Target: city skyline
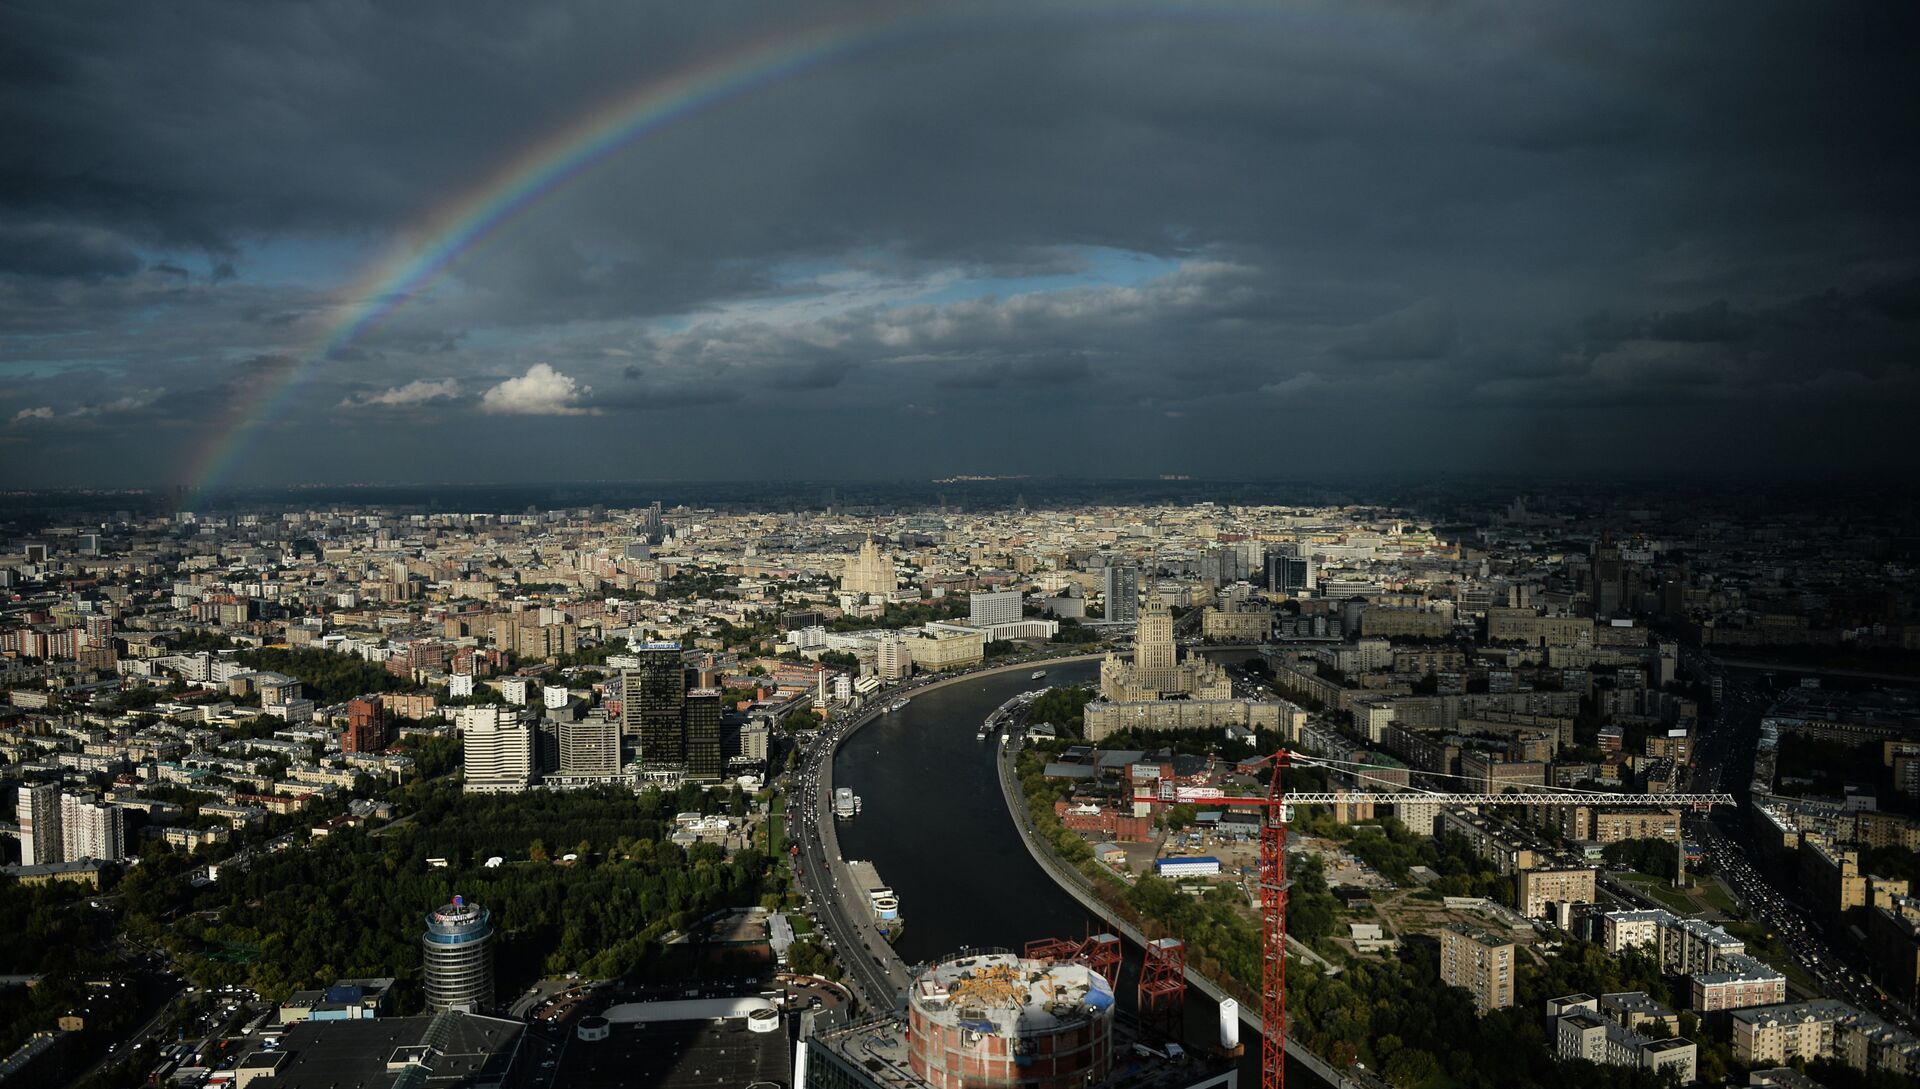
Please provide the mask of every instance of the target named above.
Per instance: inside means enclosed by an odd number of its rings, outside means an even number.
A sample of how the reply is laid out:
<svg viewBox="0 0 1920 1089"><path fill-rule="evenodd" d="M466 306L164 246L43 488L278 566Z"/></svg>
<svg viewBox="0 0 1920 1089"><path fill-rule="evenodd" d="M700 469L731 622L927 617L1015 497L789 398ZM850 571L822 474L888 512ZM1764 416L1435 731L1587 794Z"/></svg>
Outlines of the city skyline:
<svg viewBox="0 0 1920 1089"><path fill-rule="evenodd" d="M8 11L0 178L0 456L16 486L248 487L361 481L933 477L957 474L1277 476L1405 471L1768 475L1890 471L1886 445L1919 401L1911 359L1920 342L1914 190L1910 9L1875 5L1843 23L1804 7L1614 5L1581 13L1315 5L860 5L810 9L641 7L593 14L498 5L396 12L185 5L161 16L81 5Z"/></svg>
<svg viewBox="0 0 1920 1089"><path fill-rule="evenodd" d="M22 495L0 532L0 900L21 924L6 948L0 1070L82 1089L130 1084L405 1085L450 1063L520 1089L808 1084L935 1089L1039 1055L1047 1087L1157 1083L1169 1089L1365 1085L1759 1084L1789 1061L1817 1086L1920 1072L1920 740L1913 518L1903 493L1682 485L1226 487L1176 479L1118 487L1032 480L948 481L978 503L891 486L712 487L710 497L638 488L566 488L288 489L289 501L183 506L118 491Z"/></svg>

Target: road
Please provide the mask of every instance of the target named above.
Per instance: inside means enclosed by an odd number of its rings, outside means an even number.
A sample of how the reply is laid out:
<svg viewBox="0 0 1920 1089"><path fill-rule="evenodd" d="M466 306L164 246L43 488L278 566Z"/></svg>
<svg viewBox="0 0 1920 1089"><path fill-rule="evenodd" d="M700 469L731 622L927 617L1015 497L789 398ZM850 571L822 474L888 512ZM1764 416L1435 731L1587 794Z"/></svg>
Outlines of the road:
<svg viewBox="0 0 1920 1089"><path fill-rule="evenodd" d="M1756 843L1750 819L1752 769L1761 720L1773 701L1756 674L1730 667L1703 653L1688 651L1683 666L1690 678L1702 684L1717 678L1722 686L1722 702L1702 725L1693 774L1693 789L1732 793L1739 805L1687 819L1687 832L1702 848L1703 857L1752 917L1776 936L1794 962L1818 983L1820 995L1841 999L1906 1025L1913 1024L1912 1014L1885 998L1867 977L1866 966L1853 951L1829 942L1792 876L1776 873Z"/></svg>
<svg viewBox="0 0 1920 1089"><path fill-rule="evenodd" d="M120 1042L113 1045L91 1065L73 1079L69 1084L80 1084L98 1075L108 1066L123 1059L145 1043L172 1011L176 1002L187 993L184 984L176 984L170 993L165 996L152 1016Z"/></svg>
<svg viewBox="0 0 1920 1089"><path fill-rule="evenodd" d="M864 890L856 889L848 868L840 857L831 817L832 754L840 739L885 711L876 706L849 716L829 720L806 748L787 791L790 837L800 849L798 878L806 903L829 938L850 984L870 1010L891 1009L909 981L907 969L876 929Z"/></svg>

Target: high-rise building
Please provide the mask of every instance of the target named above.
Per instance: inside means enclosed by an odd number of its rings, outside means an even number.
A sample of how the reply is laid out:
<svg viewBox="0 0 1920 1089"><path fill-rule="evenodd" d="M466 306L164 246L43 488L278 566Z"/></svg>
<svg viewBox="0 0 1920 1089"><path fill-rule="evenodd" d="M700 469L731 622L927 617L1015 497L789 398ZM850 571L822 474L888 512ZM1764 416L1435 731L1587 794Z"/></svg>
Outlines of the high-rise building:
<svg viewBox="0 0 1920 1089"><path fill-rule="evenodd" d="M348 724L341 737L341 747L344 752L359 753L378 752L385 748L387 740L382 703L377 696L361 696L347 701Z"/></svg>
<svg viewBox="0 0 1920 1089"><path fill-rule="evenodd" d="M1311 589L1310 561L1302 554L1302 547L1296 542L1280 542L1267 547L1264 558L1264 585L1271 591L1277 593L1299 594Z"/></svg>
<svg viewBox="0 0 1920 1089"><path fill-rule="evenodd" d="M562 720L558 726L558 769L561 777L616 777L621 769L619 723L602 715L593 715L578 721Z"/></svg>
<svg viewBox="0 0 1920 1089"><path fill-rule="evenodd" d="M1178 662L1171 611L1156 599L1138 615L1133 662L1123 661L1117 654L1109 651L1100 668L1100 691L1104 699L1115 703L1183 697L1201 700L1232 699L1232 681L1221 666L1203 656L1190 655L1185 662Z"/></svg>
<svg viewBox="0 0 1920 1089"><path fill-rule="evenodd" d="M559 730L562 720L549 714L537 717L532 723L534 771L541 776L557 772L559 766Z"/></svg>
<svg viewBox="0 0 1920 1089"><path fill-rule="evenodd" d="M773 729L772 720L764 715L757 715L741 726L740 734L740 754L743 758L763 764L769 759Z"/></svg>
<svg viewBox="0 0 1920 1089"><path fill-rule="evenodd" d="M1139 569L1131 566L1108 566L1104 571L1104 619L1109 622L1132 622L1138 618Z"/></svg>
<svg viewBox="0 0 1920 1089"><path fill-rule="evenodd" d="M1440 975L1442 982L1469 991L1480 1014L1514 1005L1515 943L1483 930L1461 924L1452 924L1440 931Z"/></svg>
<svg viewBox="0 0 1920 1089"><path fill-rule="evenodd" d="M62 824L62 799L58 784L23 785L18 789L16 811L23 865L43 865L67 861Z"/></svg>
<svg viewBox="0 0 1920 1089"><path fill-rule="evenodd" d="M60 817L65 861L88 859L113 862L124 857L124 814L118 807L101 803L92 795L63 795L60 804Z"/></svg>
<svg viewBox="0 0 1920 1089"><path fill-rule="evenodd" d="M1313 578L1311 560L1304 558L1289 557L1282 559L1280 566L1280 591L1290 594L1301 594L1313 589Z"/></svg>
<svg viewBox="0 0 1920 1089"><path fill-rule="evenodd" d="M534 771L534 739L532 730L516 708L491 706L460 708L455 716L462 741L465 781L462 789L467 793L498 793L523 791L531 784Z"/></svg>
<svg viewBox="0 0 1920 1089"><path fill-rule="evenodd" d="M849 593L889 595L899 589L891 556L880 552L871 538L863 542L858 554L848 559L843 573L842 590Z"/></svg>
<svg viewBox="0 0 1920 1089"><path fill-rule="evenodd" d="M883 680L897 680L908 676L912 670L911 648L906 640L897 634L890 633L879 638L876 643L876 671ZM1915 761L1915 766L1920 768L1920 761Z"/></svg>
<svg viewBox="0 0 1920 1089"><path fill-rule="evenodd" d="M715 779L720 777L723 765L721 742L722 690L715 688L697 688L686 692L684 707L686 774L692 778Z"/></svg>
<svg viewBox="0 0 1920 1089"><path fill-rule="evenodd" d="M631 652L636 665L623 671L621 681L623 708L622 740L625 760L639 762L647 770L665 771L683 769L687 761L683 720L686 685L680 644L672 642L642 643Z"/></svg>
<svg viewBox="0 0 1920 1089"><path fill-rule="evenodd" d="M971 596L969 606L969 624L979 627L1015 623L1022 619L1022 594L1017 590L976 592Z"/></svg>
<svg viewBox="0 0 1920 1089"><path fill-rule="evenodd" d="M1176 651L1174 637L1174 622L1169 609L1156 599L1137 619L1135 664L1137 670L1157 676L1170 672L1175 666Z"/></svg>
<svg viewBox="0 0 1920 1089"><path fill-rule="evenodd" d="M489 910L455 895L453 901L428 914L422 940L424 979L428 1011L435 1012L450 1010L478 1012L490 1006L493 1000L493 931Z"/></svg>

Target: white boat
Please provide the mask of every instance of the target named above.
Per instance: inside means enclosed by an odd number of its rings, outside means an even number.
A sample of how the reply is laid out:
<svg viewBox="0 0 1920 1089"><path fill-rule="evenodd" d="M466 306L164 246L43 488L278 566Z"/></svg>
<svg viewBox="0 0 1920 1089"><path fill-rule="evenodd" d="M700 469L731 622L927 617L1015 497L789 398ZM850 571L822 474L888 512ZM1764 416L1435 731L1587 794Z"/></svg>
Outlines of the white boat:
<svg viewBox="0 0 1920 1089"><path fill-rule="evenodd" d="M1046 670L1042 669L1032 673L1030 679L1037 680L1043 679L1046 675Z"/></svg>

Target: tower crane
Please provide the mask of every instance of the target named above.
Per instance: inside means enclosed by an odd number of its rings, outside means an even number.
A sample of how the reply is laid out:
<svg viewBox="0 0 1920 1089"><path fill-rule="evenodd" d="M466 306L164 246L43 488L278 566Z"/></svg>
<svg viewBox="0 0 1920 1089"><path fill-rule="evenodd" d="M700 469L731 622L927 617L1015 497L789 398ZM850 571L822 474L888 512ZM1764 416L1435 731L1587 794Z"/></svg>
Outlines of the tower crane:
<svg viewBox="0 0 1920 1089"><path fill-rule="evenodd" d="M1286 921L1290 881L1286 876L1286 831L1297 804L1401 804L1415 800L1452 806L1514 805L1545 806L1607 805L1656 806L1706 811L1710 806L1735 804L1730 794L1632 794L1566 787L1504 793L1439 791L1402 788L1368 772L1392 769L1385 766L1279 751L1261 760L1273 770L1266 796L1208 796L1192 799L1210 806L1248 806L1262 809L1258 883L1262 914L1262 984L1261 989L1262 1089L1284 1089L1286 1033ZM1340 772L1355 780L1393 786L1392 790L1337 790L1321 792L1285 792L1282 773L1287 766L1318 767ZM1136 796L1135 801L1167 806L1178 801L1171 784L1163 782L1157 794Z"/></svg>

